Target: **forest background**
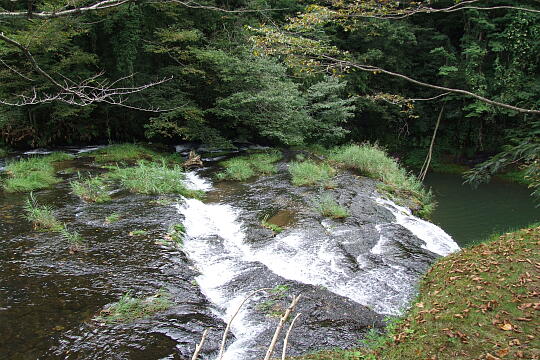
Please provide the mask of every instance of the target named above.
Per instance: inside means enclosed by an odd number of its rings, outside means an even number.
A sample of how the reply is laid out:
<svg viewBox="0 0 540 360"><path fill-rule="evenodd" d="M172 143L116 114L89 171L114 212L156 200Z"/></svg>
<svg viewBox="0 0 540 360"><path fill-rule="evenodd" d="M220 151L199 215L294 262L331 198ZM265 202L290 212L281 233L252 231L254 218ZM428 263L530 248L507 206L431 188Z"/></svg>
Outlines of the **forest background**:
<svg viewBox="0 0 540 360"><path fill-rule="evenodd" d="M378 0L348 1L239 0L194 2L146 0L118 1L62 0L0 1L0 145L20 147L144 140L171 143L187 140L226 148L239 141L281 146L334 145L346 142L379 142L410 166L419 168L424 160L436 125L439 121L433 162L490 160L474 174L479 181L508 165L526 165L528 178L538 186L540 144L540 2L536 0L466 1L440 0L419 2ZM479 96L421 86L410 79L451 89L461 89ZM507 107L490 104L482 98L511 106Z"/></svg>

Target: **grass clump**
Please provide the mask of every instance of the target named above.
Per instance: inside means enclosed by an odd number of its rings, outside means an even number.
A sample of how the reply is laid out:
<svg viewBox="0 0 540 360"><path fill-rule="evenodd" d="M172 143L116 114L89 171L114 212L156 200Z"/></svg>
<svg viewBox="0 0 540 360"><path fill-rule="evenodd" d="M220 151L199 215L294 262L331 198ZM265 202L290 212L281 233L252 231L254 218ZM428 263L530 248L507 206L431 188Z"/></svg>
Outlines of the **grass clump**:
<svg viewBox="0 0 540 360"><path fill-rule="evenodd" d="M8 151L5 149L0 147L0 158L3 158L7 156L8 155Z"/></svg>
<svg viewBox="0 0 540 360"><path fill-rule="evenodd" d="M51 208L47 206L38 204L32 193L26 200L24 207L25 213L26 213L25 218L33 223L34 229L56 232L62 235L68 242L70 246L70 251L77 251L82 247L84 240L80 234L76 231L69 231L66 224L63 224L55 217Z"/></svg>
<svg viewBox="0 0 540 360"><path fill-rule="evenodd" d="M182 246L186 230L183 224L174 224L169 227L168 231L163 240L159 241L159 243L165 245L169 245Z"/></svg>
<svg viewBox="0 0 540 360"><path fill-rule="evenodd" d="M106 183L100 177L95 177L82 180L72 181L70 184L73 193L83 200L89 202L103 203L111 200L109 193L109 189Z"/></svg>
<svg viewBox="0 0 540 360"><path fill-rule="evenodd" d="M321 215L335 219L347 218L349 214L346 208L342 206L334 199L332 195L328 193L323 193L315 203L315 208Z"/></svg>
<svg viewBox="0 0 540 360"><path fill-rule="evenodd" d="M140 230L136 230L130 231L128 235L131 236L143 236L147 234L148 232L148 231L138 229Z"/></svg>
<svg viewBox="0 0 540 360"><path fill-rule="evenodd" d="M350 145L333 149L329 156L330 160L339 164L340 166L358 171L361 174L381 181L385 184L379 186L379 190L385 193L395 201L410 208L418 215L425 217L429 216L434 208L434 203L431 192L426 190L419 179L415 176L407 172L404 168L400 167L397 161L387 155L386 151L376 145L366 144L359 145Z"/></svg>
<svg viewBox="0 0 540 360"><path fill-rule="evenodd" d="M107 146L107 147L90 152L89 155L94 156L94 161L98 163L119 162L143 160L151 160L157 157L157 153L141 145L125 143L127 144L118 144Z"/></svg>
<svg viewBox="0 0 540 360"><path fill-rule="evenodd" d="M52 163L56 162L71 159L71 155L61 152L41 157L33 157L17 160L9 163L5 169L9 177L5 181L3 185L4 189L8 192L28 192L47 188L61 181L55 175L55 169Z"/></svg>
<svg viewBox="0 0 540 360"><path fill-rule="evenodd" d="M34 229L46 230L51 231L58 231L62 228L62 224L57 220L53 213L52 208L44 205L39 205L36 200L32 193L30 193L30 196L26 199L24 207L25 214L25 218L33 224Z"/></svg>
<svg viewBox="0 0 540 360"><path fill-rule="evenodd" d="M117 166L113 168L111 172L107 175L109 179L118 180L122 186L133 192L152 195L173 193L182 195L186 197L193 197L198 198L202 196L203 192L186 188L182 181L183 179L183 171L178 165L171 168L166 165L165 162L155 163L143 161L139 161L136 166L132 167L122 168Z"/></svg>
<svg viewBox="0 0 540 360"><path fill-rule="evenodd" d="M173 305L170 294L166 291L160 290L154 295L145 298L132 296L130 290L122 296L119 301L112 304L100 312L100 314L93 320L106 323L132 322L138 319L148 318L158 312L169 309Z"/></svg>
<svg viewBox="0 0 540 360"><path fill-rule="evenodd" d="M215 176L219 180L229 180L244 181L252 177L262 175L267 175L275 173L277 171L275 163L281 159L282 155L277 151L273 151L271 152L254 154L233 158L223 162L220 164L226 169Z"/></svg>
<svg viewBox="0 0 540 360"><path fill-rule="evenodd" d="M292 177L292 183L296 186L308 186L328 183L335 173L335 170L330 165L323 163L318 163L311 161L305 161L303 162L294 162L289 165L289 171Z"/></svg>
<svg viewBox="0 0 540 360"><path fill-rule="evenodd" d="M268 222L269 214L265 215L261 221L261 226L270 230L278 234L282 232L283 230L283 228L281 226Z"/></svg>
<svg viewBox="0 0 540 360"><path fill-rule="evenodd" d="M113 213L105 218L105 222L109 224L111 224L119 221L121 217L120 214L116 213Z"/></svg>
<svg viewBox="0 0 540 360"><path fill-rule="evenodd" d="M298 358L303 360L376 359L388 360L409 359L455 359L459 360L480 359L538 359L540 355L538 344L538 270L537 265L540 261L538 246L540 242L540 225L536 224L528 228L502 235L496 239L474 246L440 259L428 272L422 280L418 298L404 318L387 335L385 341L370 345L369 349L336 352L330 351Z"/></svg>

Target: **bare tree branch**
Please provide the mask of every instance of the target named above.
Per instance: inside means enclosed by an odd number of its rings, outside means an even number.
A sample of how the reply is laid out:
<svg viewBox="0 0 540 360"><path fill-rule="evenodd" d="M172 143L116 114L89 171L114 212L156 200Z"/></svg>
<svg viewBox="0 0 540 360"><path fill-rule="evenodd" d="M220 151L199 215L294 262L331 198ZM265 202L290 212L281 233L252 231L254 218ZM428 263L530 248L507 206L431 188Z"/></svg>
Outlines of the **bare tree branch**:
<svg viewBox="0 0 540 360"><path fill-rule="evenodd" d="M375 66L358 64L350 61L340 59L326 55L321 55L320 57L338 64L349 67L358 69L359 70L374 73L382 73L403 79L414 84L421 86L443 91L453 93L469 96L477 99L488 104L512 110L517 112L529 114L540 114L540 110L528 109L523 108L491 100L475 93L461 89L450 88L427 83L414 79L402 74L386 70Z"/></svg>
<svg viewBox="0 0 540 360"><path fill-rule="evenodd" d="M286 333L283 344L282 356L281 360L286 360L286 351L288 343L288 340L291 332L297 319L298 319L301 314L302 313L298 313L294 318L291 323Z"/></svg>
<svg viewBox="0 0 540 360"><path fill-rule="evenodd" d="M209 329L207 327L203 333L202 337L200 342L196 347L191 360L197 360L197 358L203 346L205 341L208 334Z"/></svg>
<svg viewBox="0 0 540 360"><path fill-rule="evenodd" d="M230 320L228 322L224 332L219 352L218 358L216 359L221 360L222 360L224 354L226 339L231 326L232 322L248 299L249 299L256 294L265 291L271 290L271 288L262 288L254 291L248 294L243 300L237 308L235 312L232 316Z"/></svg>
<svg viewBox="0 0 540 360"><path fill-rule="evenodd" d="M19 42L7 36L3 33L0 33L0 39L18 48L25 56L34 70L45 78L49 82L59 89L58 93L50 94L38 94L34 86L31 95L18 95L19 101L13 102L0 100L1 104L12 106L21 106L60 101L70 105L85 106L95 103L105 103L142 111L159 112L169 111L174 109L162 110L158 108L143 108L127 104L126 102L128 96L145 90L152 87L159 85L172 79L172 77L165 78L138 86L128 87L116 87L120 82L133 77L133 74L123 77L111 82L107 79L102 79L103 73L99 73L81 81L77 82L63 76L63 83L55 79L47 72L42 69L29 50ZM19 72L12 69L18 75L28 80L28 78Z"/></svg>
<svg viewBox="0 0 540 360"><path fill-rule="evenodd" d="M62 17L75 15L80 14L86 12L106 9L122 5L130 1L131 0L103 0L88 6L62 10L47 12L43 11L43 12L14 11L6 11L0 12L0 18L24 18L31 17L35 18L46 19Z"/></svg>
<svg viewBox="0 0 540 360"><path fill-rule="evenodd" d="M282 329L290 315L294 310L297 304L301 297L300 295L294 296L291 303L283 315L280 319L279 323L276 329L272 340L265 356L264 360L270 360Z"/></svg>
<svg viewBox="0 0 540 360"><path fill-rule="evenodd" d="M467 1L463 1L445 8L436 8L425 6L422 4L415 8L403 9L385 13L380 12L380 14L376 11L366 11L365 13L359 12L358 13L349 15L349 17L361 17L383 19L403 19L417 14L426 13L451 13L464 10L478 10L483 11L502 10L500 9L523 11L536 14L540 14L540 10L529 8L507 5L485 6L476 6L476 4L483 0L469 0Z"/></svg>

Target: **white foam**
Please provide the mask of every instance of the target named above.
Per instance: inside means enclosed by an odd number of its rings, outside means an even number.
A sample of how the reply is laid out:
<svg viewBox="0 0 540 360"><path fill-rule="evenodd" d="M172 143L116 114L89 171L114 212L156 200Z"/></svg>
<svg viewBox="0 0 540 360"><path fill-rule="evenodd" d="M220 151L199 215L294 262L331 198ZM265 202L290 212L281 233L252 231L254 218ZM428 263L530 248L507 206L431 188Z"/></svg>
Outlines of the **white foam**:
<svg viewBox="0 0 540 360"><path fill-rule="evenodd" d="M77 153L85 153L93 151L106 147L106 145L100 145L96 146L91 146L85 147L78 149L77 148Z"/></svg>
<svg viewBox="0 0 540 360"><path fill-rule="evenodd" d="M35 149L33 150L32 150L24 152L24 155L44 155L51 154L52 152L52 151L45 149Z"/></svg>
<svg viewBox="0 0 540 360"><path fill-rule="evenodd" d="M197 190L208 191L212 189L212 185L211 182L205 179L198 176L195 172L191 171L190 172L186 172L185 175L184 183L187 188L193 190Z"/></svg>
<svg viewBox="0 0 540 360"><path fill-rule="evenodd" d="M208 299L223 310L218 314L227 322L247 295L247 291L239 291L232 294L225 289L225 285L229 283L245 271L249 270L249 265L242 260L243 252L235 244L243 242L244 233L238 221L237 210L228 205L216 204L205 204L195 199L186 199L184 203L177 206L178 211L185 216L184 225L186 229L186 237L184 241L184 250L194 262L201 273L196 279L202 291ZM248 320L246 310L241 310L231 325L231 330L236 339L227 349L224 355L224 360L235 360L242 359L250 350L252 344L263 329L259 324L254 324Z"/></svg>
<svg viewBox="0 0 540 360"><path fill-rule="evenodd" d="M436 225L421 219L413 215L410 209L398 205L387 199L377 198L374 200L392 212L396 219L396 223L401 225L407 229L424 242L423 248L440 255L445 256L453 252L461 250L460 248L450 235L449 235Z"/></svg>

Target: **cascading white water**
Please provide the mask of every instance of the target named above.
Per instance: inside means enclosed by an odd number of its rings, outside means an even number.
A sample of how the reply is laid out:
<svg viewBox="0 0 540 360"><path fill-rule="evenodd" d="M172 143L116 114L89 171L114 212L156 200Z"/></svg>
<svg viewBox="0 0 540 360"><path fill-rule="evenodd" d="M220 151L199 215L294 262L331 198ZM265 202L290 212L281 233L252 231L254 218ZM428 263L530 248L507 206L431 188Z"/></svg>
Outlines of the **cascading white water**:
<svg viewBox="0 0 540 360"><path fill-rule="evenodd" d="M426 244L421 247L442 256L445 256L460 249L457 243L445 232L437 226L431 223L414 216L410 209L400 206L389 200L380 198L374 200L392 212L396 219L396 223L401 225L406 228Z"/></svg>
<svg viewBox="0 0 540 360"><path fill-rule="evenodd" d="M186 236L183 248L202 274L196 279L204 294L225 312L221 314L226 322L250 289L233 293L228 286L240 275L253 270L263 264L272 272L286 279L324 287L329 291L370 307L380 313L398 315L405 309L419 274L392 262L384 262L385 243L390 240L384 237L384 227L392 224L377 224L376 228L380 235L380 240L371 250L371 256L381 257L382 261L373 263L368 254L357 256L358 270L350 270L350 255L345 253L336 239L340 234L352 231L347 229L334 229L323 221L322 230L326 229L327 237L321 239L319 230L318 241L313 241L309 229L295 229L279 234L270 242L253 246L245 242L246 235L239 219L240 210L225 204L207 204L195 199L187 199L176 207L185 218ZM385 199L375 199L378 203L390 210L396 218L395 222L410 230L413 234L425 242L425 248L442 256L459 249L453 240L438 227L415 217L407 210ZM228 348L224 358L231 360L247 358L249 352L263 328L259 324L251 322L247 312L241 311L233 323L232 330L237 340ZM184 181L189 188L209 191L212 185L194 173L187 173Z"/></svg>
<svg viewBox="0 0 540 360"><path fill-rule="evenodd" d="M196 199L185 199L184 203L176 205L179 212L185 217L184 224L186 231L186 236L184 240L184 250L194 262L201 273L196 279L202 291L212 303L224 311L218 314L227 322L247 295L247 291L232 293L224 287L237 276L250 269L250 264L242 260L243 252L235 244L244 242L244 233L238 219L237 210L228 205L220 204L206 204ZM249 345L263 329L257 324L250 322L245 311L240 311L232 324L231 330L237 339L226 350L223 359L228 360L236 360L244 358L249 351ZM191 189L207 191L213 187L210 183L192 172L187 172L184 184Z"/></svg>

